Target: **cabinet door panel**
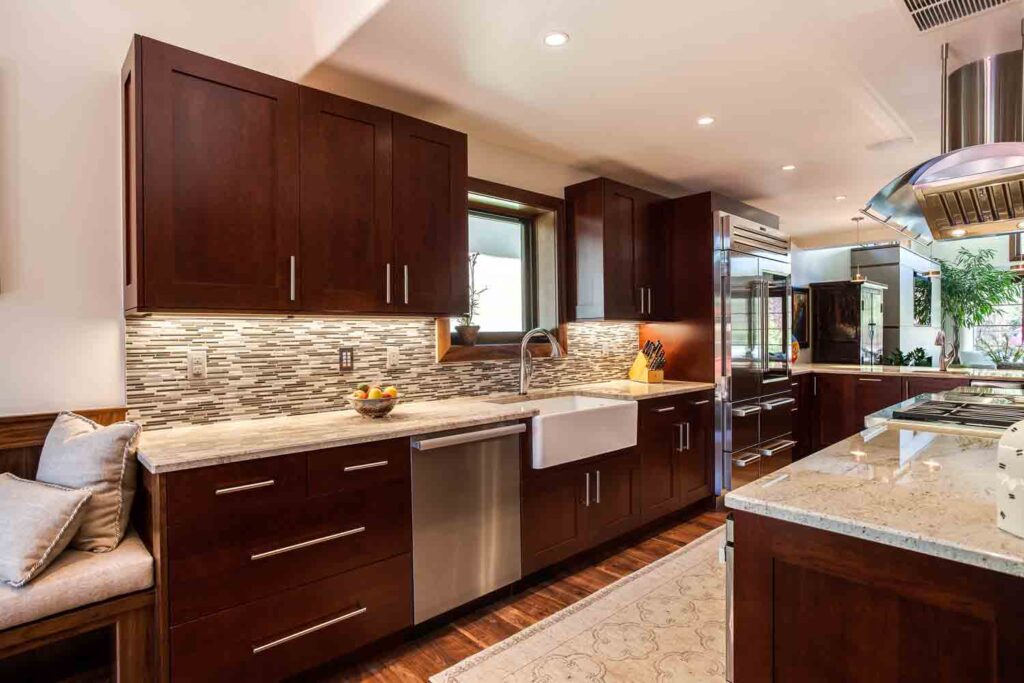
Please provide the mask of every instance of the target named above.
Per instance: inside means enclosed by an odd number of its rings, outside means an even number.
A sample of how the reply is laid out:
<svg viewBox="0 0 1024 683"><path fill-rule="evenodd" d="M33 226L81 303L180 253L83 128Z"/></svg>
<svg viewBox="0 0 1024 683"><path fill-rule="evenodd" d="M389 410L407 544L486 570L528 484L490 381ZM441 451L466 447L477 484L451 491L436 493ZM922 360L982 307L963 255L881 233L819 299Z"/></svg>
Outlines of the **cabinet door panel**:
<svg viewBox="0 0 1024 683"><path fill-rule="evenodd" d="M605 241L604 268L605 317L612 319L639 319L641 315L641 293L635 271L635 250L637 241L635 231L640 223L640 209L636 198L629 193L628 189L609 182L605 193L604 206L605 214L604 237Z"/></svg>
<svg viewBox="0 0 1024 683"><path fill-rule="evenodd" d="M429 313L462 314L468 309L468 187L466 135L397 114L393 118L394 221L396 260L393 274L395 310L404 313Z"/></svg>
<svg viewBox="0 0 1024 683"><path fill-rule="evenodd" d="M308 88L301 88L302 207L301 220L303 278L302 283L303 307L308 310L371 312L387 310L387 265L393 261L393 243L391 225L391 112Z"/></svg>
<svg viewBox="0 0 1024 683"><path fill-rule="evenodd" d="M687 418L679 434L678 455L680 464L679 469L680 506L684 506L712 494L713 480L714 426L714 408L713 395L709 391L687 400Z"/></svg>
<svg viewBox="0 0 1024 683"><path fill-rule="evenodd" d="M856 433L860 429L855 413L855 377L847 375L819 374L812 379L816 384L813 390L815 402L815 451L838 442Z"/></svg>
<svg viewBox="0 0 1024 683"><path fill-rule="evenodd" d="M587 527L590 545L595 545L616 537L637 527L641 521L640 494L640 464L636 453L632 449L613 454L603 458L588 468L591 475L590 490L590 504L587 508Z"/></svg>
<svg viewBox="0 0 1024 683"><path fill-rule="evenodd" d="M643 521L656 519L677 509L680 502L678 467L678 454L676 450L676 428L674 424L685 417L684 408L677 402L650 402L642 403L639 425L638 446L641 462L641 501Z"/></svg>
<svg viewBox="0 0 1024 683"><path fill-rule="evenodd" d="M523 571L525 575L571 556L584 549L587 544L584 510L584 471L572 466L535 472L533 476L523 481L522 513L522 537Z"/></svg>
<svg viewBox="0 0 1024 683"><path fill-rule="evenodd" d="M864 418L868 415L900 402L903 394L901 377L856 377L857 400L856 405L856 431L864 429Z"/></svg>
<svg viewBox="0 0 1024 683"><path fill-rule="evenodd" d="M144 236L143 243L145 274L144 308L247 310L285 310L297 307L291 264L297 253L298 205L298 85L148 39L142 39L142 67Z"/></svg>

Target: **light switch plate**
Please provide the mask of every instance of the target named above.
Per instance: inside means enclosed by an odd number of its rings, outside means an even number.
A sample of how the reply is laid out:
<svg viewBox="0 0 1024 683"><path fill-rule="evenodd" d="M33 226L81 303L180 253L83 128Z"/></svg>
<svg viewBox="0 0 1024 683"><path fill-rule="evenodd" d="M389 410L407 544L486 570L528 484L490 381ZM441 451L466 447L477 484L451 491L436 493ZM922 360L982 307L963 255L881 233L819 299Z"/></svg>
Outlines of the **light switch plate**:
<svg viewBox="0 0 1024 683"><path fill-rule="evenodd" d="M187 375L189 380L207 379L207 349L203 347L189 347L187 354Z"/></svg>
<svg viewBox="0 0 1024 683"><path fill-rule="evenodd" d="M386 347L386 369L391 369L397 367L400 362L400 347Z"/></svg>
<svg viewBox="0 0 1024 683"><path fill-rule="evenodd" d="M346 372L354 370L354 347L339 347L339 372Z"/></svg>

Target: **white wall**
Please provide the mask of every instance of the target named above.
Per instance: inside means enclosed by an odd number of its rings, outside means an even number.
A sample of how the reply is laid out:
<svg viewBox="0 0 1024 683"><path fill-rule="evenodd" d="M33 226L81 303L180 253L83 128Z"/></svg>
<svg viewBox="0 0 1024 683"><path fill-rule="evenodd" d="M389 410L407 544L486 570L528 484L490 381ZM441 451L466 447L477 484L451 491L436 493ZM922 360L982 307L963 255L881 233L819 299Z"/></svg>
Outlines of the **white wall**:
<svg viewBox="0 0 1024 683"><path fill-rule="evenodd" d="M143 0L3 0L0 4L0 415L125 404L120 238L122 228L119 70L133 33L140 33L296 81L382 4L383 0L292 0L277 2L178 0L170 2Z"/></svg>
<svg viewBox="0 0 1024 683"><path fill-rule="evenodd" d="M798 287L806 287L811 283L850 279L851 247L840 247L816 249L803 249L794 247L791 254L792 262L792 285Z"/></svg>
<svg viewBox="0 0 1024 683"><path fill-rule="evenodd" d="M123 405L125 401L121 244L122 221L119 70L133 34L138 33L286 78L298 81L387 0L293 0L274 2L243 0L176 0L172 2L137 0L0 0L0 415ZM472 139L469 147L470 174L558 196L564 186L587 177L581 172L479 139Z"/></svg>

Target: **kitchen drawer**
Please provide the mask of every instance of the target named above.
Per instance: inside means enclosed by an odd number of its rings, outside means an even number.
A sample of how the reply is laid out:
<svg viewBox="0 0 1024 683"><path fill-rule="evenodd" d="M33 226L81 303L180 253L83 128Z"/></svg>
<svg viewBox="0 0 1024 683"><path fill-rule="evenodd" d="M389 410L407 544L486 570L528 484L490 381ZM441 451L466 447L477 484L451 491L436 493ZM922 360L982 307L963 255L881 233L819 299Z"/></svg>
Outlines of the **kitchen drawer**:
<svg viewBox="0 0 1024 683"><path fill-rule="evenodd" d="M761 408L760 419L760 441L763 442L781 437L792 433L793 427L793 417L792 408L796 405L796 401L791 393L787 392L760 399L759 404Z"/></svg>
<svg viewBox="0 0 1024 683"><path fill-rule="evenodd" d="M368 566L301 586L170 629L171 680L176 681L276 681L352 651L375 640L403 629L412 624L411 556L405 554Z"/></svg>
<svg viewBox="0 0 1024 683"><path fill-rule="evenodd" d="M293 454L168 473L167 477L167 519L171 525L197 523L205 526L217 525L238 515L260 510L270 505L292 501L301 501L306 495L306 454Z"/></svg>
<svg viewBox="0 0 1024 683"><path fill-rule="evenodd" d="M375 486L392 481L405 481L409 480L410 456L409 438L402 438L323 450L307 453L309 495L314 496L343 491L350 491L369 486Z"/></svg>
<svg viewBox="0 0 1024 683"><path fill-rule="evenodd" d="M685 419L687 400L681 396L674 396L662 399L647 399L639 402L638 419L641 429L656 425L678 422Z"/></svg>
<svg viewBox="0 0 1024 683"><path fill-rule="evenodd" d="M757 398L739 403L726 404L726 442L723 447L727 451L737 452L755 446L761 439L761 417L762 409Z"/></svg>
<svg viewBox="0 0 1024 683"><path fill-rule="evenodd" d="M409 551L411 547L410 493L407 482L400 481L361 490L311 498L298 504L288 503L265 507L259 519L234 518L227 527L171 526L168 532L168 545L171 624L178 624L204 615Z"/></svg>
<svg viewBox="0 0 1024 683"><path fill-rule="evenodd" d="M793 462L794 447L798 444L795 440L786 438L773 441L767 443L757 449L761 455L760 464L760 475L764 476L768 475L785 467Z"/></svg>

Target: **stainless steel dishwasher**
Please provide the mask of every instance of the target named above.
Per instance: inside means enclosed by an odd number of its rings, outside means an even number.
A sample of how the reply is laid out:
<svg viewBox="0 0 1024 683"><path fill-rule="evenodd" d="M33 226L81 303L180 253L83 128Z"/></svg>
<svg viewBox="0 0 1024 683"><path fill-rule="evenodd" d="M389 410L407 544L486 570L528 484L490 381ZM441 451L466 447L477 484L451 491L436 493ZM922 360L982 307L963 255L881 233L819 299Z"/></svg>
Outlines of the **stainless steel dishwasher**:
<svg viewBox="0 0 1024 683"><path fill-rule="evenodd" d="M521 578L520 495L520 435L526 431L525 424L517 423L467 431L448 432L411 438L414 620L417 624L511 583Z"/></svg>

